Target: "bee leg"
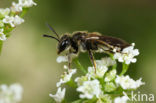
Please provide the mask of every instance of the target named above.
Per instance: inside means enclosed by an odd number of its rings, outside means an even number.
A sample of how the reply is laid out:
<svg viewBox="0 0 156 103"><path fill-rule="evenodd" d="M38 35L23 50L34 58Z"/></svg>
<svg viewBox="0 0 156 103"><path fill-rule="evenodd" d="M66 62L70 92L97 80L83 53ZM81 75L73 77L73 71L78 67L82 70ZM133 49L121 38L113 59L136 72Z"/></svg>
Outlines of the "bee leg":
<svg viewBox="0 0 156 103"><path fill-rule="evenodd" d="M68 55L68 67L70 70L71 66L71 58L69 53Z"/></svg>
<svg viewBox="0 0 156 103"><path fill-rule="evenodd" d="M95 72L96 74L96 63L94 59L93 52L92 54L91 50L88 50L89 55L92 65L94 66Z"/></svg>
<svg viewBox="0 0 156 103"><path fill-rule="evenodd" d="M71 68L71 62L72 60L71 55L71 51L70 49L68 54L67 52L68 60L68 72Z"/></svg>

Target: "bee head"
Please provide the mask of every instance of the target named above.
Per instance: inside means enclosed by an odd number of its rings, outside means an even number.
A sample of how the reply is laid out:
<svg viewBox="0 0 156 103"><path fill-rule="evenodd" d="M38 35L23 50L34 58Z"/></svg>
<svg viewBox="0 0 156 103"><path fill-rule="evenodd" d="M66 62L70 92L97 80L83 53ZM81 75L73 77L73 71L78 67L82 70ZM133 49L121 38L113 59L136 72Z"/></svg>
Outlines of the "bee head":
<svg viewBox="0 0 156 103"><path fill-rule="evenodd" d="M63 35L59 41L58 45L57 49L58 47L58 52L57 53L59 54L68 48L71 44L71 37L70 36L65 34L66 35Z"/></svg>
<svg viewBox="0 0 156 103"><path fill-rule="evenodd" d="M46 37L54 39L58 41L58 44L57 49L58 49L57 53L59 54L68 48L71 44L71 37L69 35L65 34L60 38L59 36L53 28L48 24L47 25L50 29L56 36L56 37L50 35L44 34L43 37Z"/></svg>

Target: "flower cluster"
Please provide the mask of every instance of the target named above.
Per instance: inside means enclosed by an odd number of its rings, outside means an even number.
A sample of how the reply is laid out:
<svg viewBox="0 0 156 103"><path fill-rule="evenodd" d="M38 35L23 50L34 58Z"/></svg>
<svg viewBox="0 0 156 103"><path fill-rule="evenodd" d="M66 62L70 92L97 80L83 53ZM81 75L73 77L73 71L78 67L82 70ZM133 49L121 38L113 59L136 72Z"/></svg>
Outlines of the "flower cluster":
<svg viewBox="0 0 156 103"><path fill-rule="evenodd" d="M8 86L4 84L2 85L0 85L0 103L19 103L20 102L22 98L23 90L22 86L19 84L13 84L9 86Z"/></svg>
<svg viewBox="0 0 156 103"><path fill-rule="evenodd" d="M134 49L135 43L132 43L132 45L124 49L123 49L121 53L115 52L114 58L117 59L118 59L119 62L125 62L126 64L130 64L131 62L134 63L138 60L137 59L133 57L139 55L139 53L138 49Z"/></svg>
<svg viewBox="0 0 156 103"><path fill-rule="evenodd" d="M61 76L60 80L57 84L58 90L56 94L55 95L51 94L50 95L57 103L61 103L66 100L64 99L65 95L66 89L61 90L61 86L62 84L66 84L73 87L79 94L79 98L72 103L127 103L128 100L130 100L127 94L130 91L135 90L146 83L140 81L143 79L134 80L128 75L124 75L126 72L130 63L132 62L132 63L136 62L136 58L134 58L135 55L136 57L139 53L138 49L134 49L134 44L132 44L132 45L124 49L119 53L114 50L116 52L110 57L105 57L100 60L95 60L96 66L96 74L95 72L95 68L91 66L90 67L89 66L87 72L82 66L81 67L79 61L74 63L78 63L77 68L81 68L80 70L85 74L78 77L74 78L71 76L76 73L79 70L73 69L68 69L66 65L64 68L69 70ZM57 58L57 62L61 63L62 62L67 62L67 57L65 56L61 56ZM117 64L118 62L122 62L123 67L121 73L118 73ZM78 61L77 59L74 60Z"/></svg>
<svg viewBox="0 0 156 103"><path fill-rule="evenodd" d="M9 35L10 31L11 31L18 25L22 24L24 21L24 19L22 18L27 10L28 10L28 8L33 6L34 5L38 5L32 0L18 0L18 3L12 2L12 4L10 8L4 8L6 9L0 8L0 41L5 41Z"/></svg>

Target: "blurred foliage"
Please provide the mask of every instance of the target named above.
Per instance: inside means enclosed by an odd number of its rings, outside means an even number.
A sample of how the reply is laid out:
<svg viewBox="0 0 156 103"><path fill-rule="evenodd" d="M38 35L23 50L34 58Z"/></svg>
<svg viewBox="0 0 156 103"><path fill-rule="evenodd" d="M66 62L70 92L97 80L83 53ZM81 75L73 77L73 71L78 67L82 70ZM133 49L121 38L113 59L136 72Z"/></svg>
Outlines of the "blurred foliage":
<svg viewBox="0 0 156 103"><path fill-rule="evenodd" d="M47 39L42 37L42 33L47 33L53 35L50 31L45 25L46 21L47 22L52 25L60 35L67 32L72 33L73 31L86 30L90 32L99 32L105 35L113 36L121 38L131 43L134 42L136 43L136 48L140 49L140 54L138 58L138 63L130 65L129 73L131 77L137 79L141 76L147 85L142 87L142 93L156 93L156 84L155 80L156 68L156 46L155 48L156 40L156 4L156 0L133 0L129 1L121 0L116 1L110 0L111 1L103 0L40 0L36 1L38 5L30 10L25 17L25 23L15 29L12 33L11 37L5 42L0 59L0 83L11 83L18 82L22 84L25 89L24 94L24 98L22 103L47 103L52 100L48 95L50 92L55 93L56 89L55 83L59 80L60 74L63 72L62 65L56 63L56 45L56 41ZM81 53L79 58L82 63L87 61L88 65L90 65L88 61L88 55L86 52L85 54ZM5 7L9 6L12 0L0 0L0 7L4 8ZM71 91L67 97L71 97L70 96L75 93ZM97 54L97 58L104 54Z"/></svg>

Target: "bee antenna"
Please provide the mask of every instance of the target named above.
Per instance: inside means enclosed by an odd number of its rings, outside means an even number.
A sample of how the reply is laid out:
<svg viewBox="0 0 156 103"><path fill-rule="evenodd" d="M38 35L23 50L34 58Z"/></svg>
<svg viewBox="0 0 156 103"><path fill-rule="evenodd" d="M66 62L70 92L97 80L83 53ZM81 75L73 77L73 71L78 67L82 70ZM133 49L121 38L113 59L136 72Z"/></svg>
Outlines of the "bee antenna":
<svg viewBox="0 0 156 103"><path fill-rule="evenodd" d="M55 34L56 34L57 38L60 39L59 35L58 35L54 29L53 30L52 26L50 26L47 22L46 24L51 31Z"/></svg>
<svg viewBox="0 0 156 103"><path fill-rule="evenodd" d="M58 41L59 43L59 39L57 39L57 38L50 35L44 34L43 33L43 37L53 38L54 39Z"/></svg>

